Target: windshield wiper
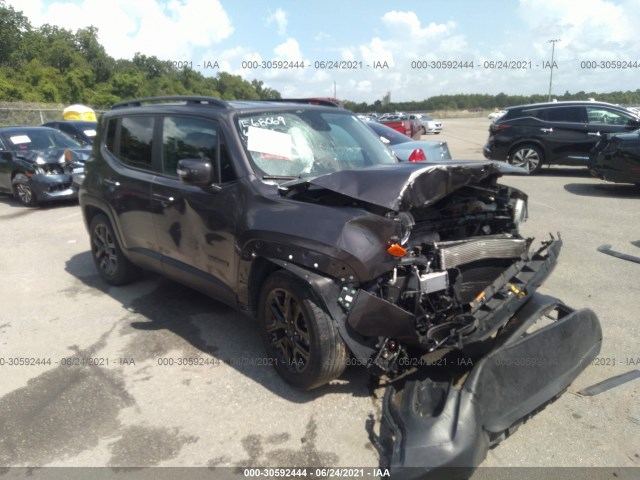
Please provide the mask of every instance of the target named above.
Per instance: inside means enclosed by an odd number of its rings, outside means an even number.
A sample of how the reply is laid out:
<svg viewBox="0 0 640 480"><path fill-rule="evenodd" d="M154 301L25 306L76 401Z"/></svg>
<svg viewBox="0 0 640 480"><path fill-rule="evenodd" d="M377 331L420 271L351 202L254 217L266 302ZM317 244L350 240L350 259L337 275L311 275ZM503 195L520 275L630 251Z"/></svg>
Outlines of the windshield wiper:
<svg viewBox="0 0 640 480"><path fill-rule="evenodd" d="M262 179L265 180L291 180L300 179L301 177L300 175L296 176L292 175L286 176L288 175L263 175Z"/></svg>

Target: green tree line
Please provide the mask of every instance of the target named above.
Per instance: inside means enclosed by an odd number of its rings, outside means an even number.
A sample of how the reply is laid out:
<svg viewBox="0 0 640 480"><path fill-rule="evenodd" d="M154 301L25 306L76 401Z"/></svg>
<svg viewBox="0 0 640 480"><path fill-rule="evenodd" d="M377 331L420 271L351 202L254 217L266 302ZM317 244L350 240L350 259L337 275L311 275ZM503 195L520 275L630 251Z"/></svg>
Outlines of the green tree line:
<svg viewBox="0 0 640 480"><path fill-rule="evenodd" d="M279 92L266 86L259 80L247 81L239 76L220 71L215 77L206 77L190 68L177 68L170 63L153 56L136 53L132 59L115 59L108 55L98 39L98 30L94 27L81 28L75 32L48 24L35 29L25 16L0 0L0 101L12 101L62 103L81 103L97 108L106 108L119 101L125 99L164 95L200 95L217 97L229 100L240 99L263 99L282 98Z"/></svg>

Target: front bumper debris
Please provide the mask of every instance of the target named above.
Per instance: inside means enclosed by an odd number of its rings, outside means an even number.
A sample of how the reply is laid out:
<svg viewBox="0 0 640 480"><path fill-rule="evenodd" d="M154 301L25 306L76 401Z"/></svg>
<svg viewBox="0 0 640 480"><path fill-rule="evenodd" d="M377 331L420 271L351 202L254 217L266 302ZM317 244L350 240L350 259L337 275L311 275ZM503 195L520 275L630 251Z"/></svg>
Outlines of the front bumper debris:
<svg viewBox="0 0 640 480"><path fill-rule="evenodd" d="M538 288L555 268L562 244L562 239L552 239L543 243L538 250L530 252L523 258L517 261L503 272L494 282L486 287L469 305L469 312L475 319L474 329L464 329L465 333L455 340L455 347L461 349L474 343L482 342L488 339L507 323L512 316L528 302ZM347 318L347 323L353 330L366 337L384 336L408 343L415 342L416 336L414 315L389 302L360 289L351 301Z"/></svg>
<svg viewBox="0 0 640 480"><path fill-rule="evenodd" d="M511 433L519 423L561 394L601 350L602 333L598 318L590 309L573 310L552 297L535 294L498 335L491 351L479 361L464 375L453 378L442 373L442 367L426 367L416 372L399 386L389 385L384 398L381 437L393 478L468 478L485 457L489 448ZM552 321L532 332L548 316Z"/></svg>
<svg viewBox="0 0 640 480"><path fill-rule="evenodd" d="M78 188L73 186L72 176L68 174L53 174L49 175L41 174L35 174L30 179L30 185L37 197L38 201L48 201L74 199L78 197Z"/></svg>

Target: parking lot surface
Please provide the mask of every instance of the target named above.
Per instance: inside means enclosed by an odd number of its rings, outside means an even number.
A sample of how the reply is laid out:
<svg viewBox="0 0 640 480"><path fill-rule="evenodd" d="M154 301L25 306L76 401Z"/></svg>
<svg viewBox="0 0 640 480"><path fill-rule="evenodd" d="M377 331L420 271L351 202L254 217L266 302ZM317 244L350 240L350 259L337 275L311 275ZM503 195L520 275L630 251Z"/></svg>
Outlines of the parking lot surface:
<svg viewBox="0 0 640 480"><path fill-rule="evenodd" d="M268 364L254 320L180 285L149 273L130 287L109 287L98 278L90 258L88 236L77 204L61 203L37 209L24 208L8 196L0 196L0 426L0 466L88 466L139 467L146 466L263 467L274 466L377 467L380 459L368 433L378 427L383 389L370 380L364 367L349 367L344 376L327 387L308 393L292 390ZM541 240L560 231L564 244L559 264L540 292L556 296L574 308L591 307L600 318L605 338L600 355L562 396L523 425L490 453L483 466L560 466L640 467L640 380L636 379L593 396L580 396L577 391L617 375L639 369L640 265L600 253L595 249L604 244L629 255L640 256L640 189L629 185L609 184L590 177L585 168L544 168L539 176L504 177L503 181L529 193L529 218L523 233ZM446 119L443 133L422 138L448 141L454 159L481 159L489 123L488 119Z"/></svg>

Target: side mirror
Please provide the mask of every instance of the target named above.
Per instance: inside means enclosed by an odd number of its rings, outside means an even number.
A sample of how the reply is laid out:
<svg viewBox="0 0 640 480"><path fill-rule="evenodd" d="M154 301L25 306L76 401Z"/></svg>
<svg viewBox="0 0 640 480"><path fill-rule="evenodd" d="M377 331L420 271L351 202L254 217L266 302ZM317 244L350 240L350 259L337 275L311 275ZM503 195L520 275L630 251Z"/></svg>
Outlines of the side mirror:
<svg viewBox="0 0 640 480"><path fill-rule="evenodd" d="M640 119L631 119L627 122L627 126L631 127L636 128L640 127Z"/></svg>
<svg viewBox="0 0 640 480"><path fill-rule="evenodd" d="M208 159L183 159L178 161L178 166L176 171L179 178L183 183L201 186L206 186L211 184L213 180L213 169L211 163Z"/></svg>

